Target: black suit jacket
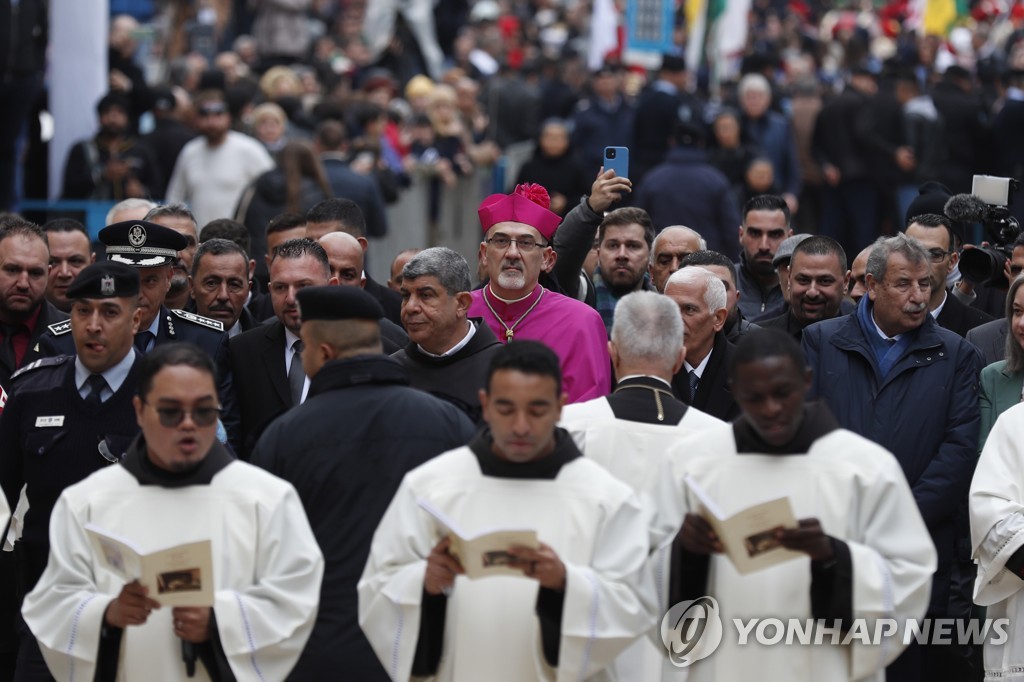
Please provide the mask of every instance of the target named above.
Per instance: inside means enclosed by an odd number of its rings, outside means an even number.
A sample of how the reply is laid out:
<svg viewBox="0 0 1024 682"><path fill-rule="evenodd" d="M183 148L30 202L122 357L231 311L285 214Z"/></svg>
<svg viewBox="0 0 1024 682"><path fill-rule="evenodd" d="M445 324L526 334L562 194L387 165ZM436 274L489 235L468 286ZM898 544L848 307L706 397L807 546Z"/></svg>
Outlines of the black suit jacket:
<svg viewBox="0 0 1024 682"><path fill-rule="evenodd" d="M948 293L941 312L935 320L939 325L954 332L962 337L966 337L968 331L972 329L995 319L990 315L979 309L966 305L958 300L954 295Z"/></svg>
<svg viewBox="0 0 1024 682"><path fill-rule="evenodd" d="M402 300L399 294L386 286L380 284L374 280L368 275L366 275L364 290L376 299L381 305L384 310L385 317L400 326L402 325L401 318L401 304Z"/></svg>
<svg viewBox="0 0 1024 682"><path fill-rule="evenodd" d="M257 323L261 323L275 316L270 295L262 290L262 285L257 281L253 283L252 294L248 302L245 306Z"/></svg>
<svg viewBox="0 0 1024 682"><path fill-rule="evenodd" d="M673 389L680 400L702 411L725 421L730 421L739 415L739 409L727 384L728 369L735 353L735 346L727 341L723 331L719 331L715 336L715 340L708 363L698 384L696 395L691 397L685 364L673 378Z"/></svg>
<svg viewBox="0 0 1024 682"><path fill-rule="evenodd" d="M41 304L42 307L34 327L30 332L27 349L17 367L9 367L0 360L0 386L9 390L11 385L10 378L15 371L40 358L51 354L40 350L40 339L47 330L49 325L70 319L67 315L44 299ZM0 337L0 343L4 342L4 338Z"/></svg>
<svg viewBox="0 0 1024 682"><path fill-rule="evenodd" d="M1006 347L1006 338L1009 331L1009 323L1005 317L976 327L968 332L965 339L979 349L986 365L1005 359Z"/></svg>
<svg viewBox="0 0 1024 682"><path fill-rule="evenodd" d="M259 437L270 422L292 406L289 384L284 363L286 338L284 326L278 319L233 337L230 342L232 367L241 420L241 458L248 459Z"/></svg>

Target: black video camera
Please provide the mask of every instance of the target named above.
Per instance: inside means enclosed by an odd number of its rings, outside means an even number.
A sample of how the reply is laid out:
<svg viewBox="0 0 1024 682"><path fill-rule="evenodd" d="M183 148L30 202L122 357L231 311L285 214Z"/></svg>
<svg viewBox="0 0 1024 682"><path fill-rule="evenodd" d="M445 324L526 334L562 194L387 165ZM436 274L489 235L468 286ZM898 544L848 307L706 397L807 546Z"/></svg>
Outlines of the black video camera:
<svg viewBox="0 0 1024 682"><path fill-rule="evenodd" d="M1009 206L1013 195L1018 189L1020 183L1014 179L975 175L971 195L958 195L950 199L946 206L946 213L949 218L963 222L982 224L990 245L963 250L960 257L959 268L962 275L968 282L1003 289L1010 285L1005 276L1005 264L1012 256L1012 245L1021 232L1021 227L1016 218L1010 214Z"/></svg>

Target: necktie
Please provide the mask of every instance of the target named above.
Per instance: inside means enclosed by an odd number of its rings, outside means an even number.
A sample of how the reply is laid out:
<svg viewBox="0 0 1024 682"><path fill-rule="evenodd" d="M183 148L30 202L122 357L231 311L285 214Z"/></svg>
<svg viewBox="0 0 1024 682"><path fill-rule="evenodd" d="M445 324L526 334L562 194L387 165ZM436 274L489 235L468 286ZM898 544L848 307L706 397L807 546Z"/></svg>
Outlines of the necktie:
<svg viewBox="0 0 1024 682"><path fill-rule="evenodd" d="M101 396L102 392L108 385L104 377L100 374L92 374L86 379L86 384L89 388L89 392L85 399L86 405L92 408L98 408L102 403Z"/></svg>
<svg viewBox="0 0 1024 682"><path fill-rule="evenodd" d="M19 331L21 325L11 324L4 324L0 323L0 330L3 334L3 342L0 346L0 363L6 365L12 373L17 367L17 360L13 342L14 335Z"/></svg>
<svg viewBox="0 0 1024 682"><path fill-rule="evenodd" d="M155 337L149 330L138 332L135 336L134 344L135 348L139 350L140 353L144 354L148 351L149 341Z"/></svg>
<svg viewBox="0 0 1024 682"><path fill-rule="evenodd" d="M694 370L690 370L688 373L688 381L690 389L690 395L691 401L695 395L700 379Z"/></svg>
<svg viewBox="0 0 1024 682"><path fill-rule="evenodd" d="M292 346L293 352L289 367L288 378L293 407L299 405L301 401L305 378L301 355L304 347L302 340L296 340Z"/></svg>

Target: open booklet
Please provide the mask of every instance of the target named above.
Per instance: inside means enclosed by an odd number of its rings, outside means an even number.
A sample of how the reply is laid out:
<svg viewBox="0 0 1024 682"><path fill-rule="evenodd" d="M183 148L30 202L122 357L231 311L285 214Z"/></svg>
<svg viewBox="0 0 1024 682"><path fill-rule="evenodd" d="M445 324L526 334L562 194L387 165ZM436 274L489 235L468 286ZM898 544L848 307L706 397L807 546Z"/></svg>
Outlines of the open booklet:
<svg viewBox="0 0 1024 682"><path fill-rule="evenodd" d="M523 573L521 569L510 565L514 562L514 558L507 550L512 546L521 546L538 549L539 545L536 530L491 528L469 536L459 525L425 499L417 499L419 506L430 514L439 524L445 528L450 538L449 553L459 561L465 571L466 576L472 579L497 575L512 575L521 577Z"/></svg>
<svg viewBox="0 0 1024 682"><path fill-rule="evenodd" d="M202 607L214 605L214 591L211 544L209 540L187 543L151 552L144 552L129 541L93 524L87 524L85 528L100 564L129 582L135 580L148 589L148 596L164 606Z"/></svg>
<svg viewBox="0 0 1024 682"><path fill-rule="evenodd" d="M808 555L783 548L774 536L779 528L796 528L798 524L788 498L779 498L749 507L727 517L713 499L691 476L687 475L684 480L699 501L701 514L709 523L724 547L727 555L738 572L743 575L761 570L767 567Z"/></svg>

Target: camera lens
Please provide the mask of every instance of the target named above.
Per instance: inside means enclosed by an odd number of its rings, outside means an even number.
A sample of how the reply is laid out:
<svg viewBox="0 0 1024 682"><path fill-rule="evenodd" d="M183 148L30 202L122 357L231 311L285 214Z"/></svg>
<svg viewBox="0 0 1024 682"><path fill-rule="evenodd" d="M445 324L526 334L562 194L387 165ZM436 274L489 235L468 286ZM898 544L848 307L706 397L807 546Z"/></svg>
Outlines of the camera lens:
<svg viewBox="0 0 1024 682"><path fill-rule="evenodd" d="M611 159L616 158L616 150L614 149L609 149L607 152L607 158Z"/></svg>

